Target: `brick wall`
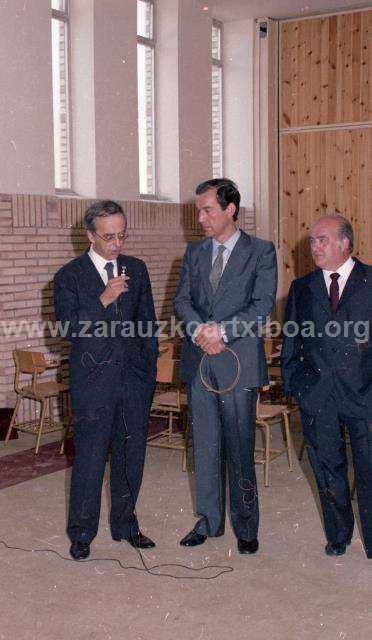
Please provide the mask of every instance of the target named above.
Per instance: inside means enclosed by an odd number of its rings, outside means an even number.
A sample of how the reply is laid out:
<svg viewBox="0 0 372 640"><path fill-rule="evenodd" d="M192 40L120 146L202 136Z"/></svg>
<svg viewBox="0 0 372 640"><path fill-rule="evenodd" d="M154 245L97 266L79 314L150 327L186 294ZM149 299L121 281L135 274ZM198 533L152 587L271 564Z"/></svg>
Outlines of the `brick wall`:
<svg viewBox="0 0 372 640"><path fill-rule="evenodd" d="M85 251L88 246L82 223L83 214L90 201L81 199L22 195L0 195L0 407L14 405L13 379L14 373L12 350L16 348L37 348L49 354L63 355L68 349L68 345L61 339L38 333L38 324L33 336L27 335L25 327L21 328L20 335L6 335L3 323L26 321L31 322L54 321L52 281L54 274L64 263ZM194 206L137 201L135 202L121 202L128 217L128 238L125 244L125 253L138 256L146 262L150 275L158 318L165 319L170 317L182 258L187 242L201 237ZM254 213L242 208L239 218L240 226L248 232L254 233Z"/></svg>

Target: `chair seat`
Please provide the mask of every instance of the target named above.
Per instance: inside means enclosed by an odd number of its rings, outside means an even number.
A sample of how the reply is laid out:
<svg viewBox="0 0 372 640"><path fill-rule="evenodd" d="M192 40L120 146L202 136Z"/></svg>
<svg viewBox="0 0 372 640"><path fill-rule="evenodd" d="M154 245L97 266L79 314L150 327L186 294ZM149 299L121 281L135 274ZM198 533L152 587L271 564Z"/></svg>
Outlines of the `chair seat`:
<svg viewBox="0 0 372 640"><path fill-rule="evenodd" d="M15 366L15 374L14 387L17 397L11 420L5 440L5 445L10 440L13 429L30 433L34 433L36 437L35 454L38 454L42 434L62 430L64 435L61 444L60 451L61 455L64 450L64 443L70 424L70 407L68 402L67 412L68 416L64 417L66 405L66 398L59 404L57 412L55 405L55 399L64 393L69 391L69 385L53 380L40 381L41 377L46 370L57 369L60 361L48 361L43 352L18 349L14 349L13 354ZM39 412L35 411L34 417L26 419L24 413L19 417L19 411L23 408L25 400L32 400L31 407L35 410L35 404L39 406ZM23 379L25 375L29 376L28 383Z"/></svg>
<svg viewBox="0 0 372 640"><path fill-rule="evenodd" d="M52 381L48 382L40 383L36 385L35 390L35 394L32 386L27 386L22 388L21 392L23 396L30 398L36 398L40 397L45 398L53 396L58 396L58 394L69 390L69 385Z"/></svg>
<svg viewBox="0 0 372 640"><path fill-rule="evenodd" d="M271 419L277 416L279 417L282 413L289 413L287 405L266 405L260 403L257 412L257 419L263 419L261 420Z"/></svg>
<svg viewBox="0 0 372 640"><path fill-rule="evenodd" d="M155 393L153 401L153 406L160 405L169 407L173 407L179 410L187 405L187 399L186 394L183 393L179 394L175 391L167 391Z"/></svg>

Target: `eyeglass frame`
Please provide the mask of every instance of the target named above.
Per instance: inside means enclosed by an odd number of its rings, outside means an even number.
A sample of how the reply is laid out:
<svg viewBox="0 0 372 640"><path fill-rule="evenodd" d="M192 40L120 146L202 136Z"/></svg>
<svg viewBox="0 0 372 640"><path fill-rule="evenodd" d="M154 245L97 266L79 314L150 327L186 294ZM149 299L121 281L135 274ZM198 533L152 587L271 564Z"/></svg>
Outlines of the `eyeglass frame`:
<svg viewBox="0 0 372 640"><path fill-rule="evenodd" d="M107 243L111 243L117 239L121 242L123 242L128 238L128 234L126 232L122 232L115 234L106 234L108 235L112 235L113 237L109 239L102 236L95 231L92 232L92 233ZM118 237L123 233L124 234L122 238Z"/></svg>

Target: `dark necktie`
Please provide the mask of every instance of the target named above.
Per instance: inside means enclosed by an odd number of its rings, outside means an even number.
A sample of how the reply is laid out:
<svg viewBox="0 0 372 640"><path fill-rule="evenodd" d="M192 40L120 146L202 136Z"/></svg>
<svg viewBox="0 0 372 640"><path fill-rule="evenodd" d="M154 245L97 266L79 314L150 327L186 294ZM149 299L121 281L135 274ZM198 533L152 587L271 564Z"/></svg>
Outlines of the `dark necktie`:
<svg viewBox="0 0 372 640"><path fill-rule="evenodd" d="M209 278L214 294L216 291L222 274L223 268L223 253L226 248L223 244L218 247L218 252L217 256L214 261L210 274Z"/></svg>
<svg viewBox="0 0 372 640"><path fill-rule="evenodd" d="M114 278L114 266L112 262L107 262L104 268L107 272L108 277L108 281Z"/></svg>
<svg viewBox="0 0 372 640"><path fill-rule="evenodd" d="M331 281L329 294L331 307L333 313L335 313L337 310L338 305L339 301L339 286L337 281L340 276L338 272L330 274Z"/></svg>

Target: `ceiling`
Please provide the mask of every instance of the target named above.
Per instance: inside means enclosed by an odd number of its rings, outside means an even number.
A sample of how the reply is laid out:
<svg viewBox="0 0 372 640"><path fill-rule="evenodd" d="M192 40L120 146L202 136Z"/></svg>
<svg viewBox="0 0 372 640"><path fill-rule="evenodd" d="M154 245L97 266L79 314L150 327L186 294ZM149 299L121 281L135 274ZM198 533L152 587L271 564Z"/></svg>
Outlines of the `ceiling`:
<svg viewBox="0 0 372 640"><path fill-rule="evenodd" d="M199 0L199 4L206 14L211 16L224 22L249 18L267 17L274 18L303 17L309 15L315 15L323 13L331 13L344 10L351 10L368 7L372 9L372 4L358 0L204 0Z"/></svg>

